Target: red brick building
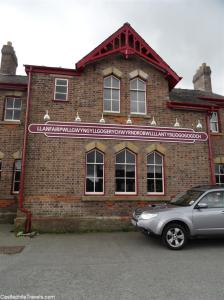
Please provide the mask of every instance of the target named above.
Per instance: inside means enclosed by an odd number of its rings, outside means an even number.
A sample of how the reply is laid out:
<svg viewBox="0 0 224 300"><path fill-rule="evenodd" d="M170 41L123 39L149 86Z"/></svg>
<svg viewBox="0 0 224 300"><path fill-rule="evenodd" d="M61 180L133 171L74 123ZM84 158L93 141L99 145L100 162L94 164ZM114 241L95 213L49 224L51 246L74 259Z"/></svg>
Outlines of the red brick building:
<svg viewBox="0 0 224 300"><path fill-rule="evenodd" d="M2 112L0 131L1 144L0 149L0 215L2 220L15 219L17 227L25 224L26 230L35 229L45 231L67 231L93 229L101 229L108 230L128 227L131 213L136 206L143 205L156 201L168 201L178 193L198 184L224 183L224 143L222 129L224 125L224 97L212 92L210 67L203 64L197 71L193 79L194 90L175 89L176 85L181 79L161 57L127 23L76 64L75 69L70 69L25 65L27 77L16 76L17 59L11 44L3 46L0 81L0 108Z"/></svg>

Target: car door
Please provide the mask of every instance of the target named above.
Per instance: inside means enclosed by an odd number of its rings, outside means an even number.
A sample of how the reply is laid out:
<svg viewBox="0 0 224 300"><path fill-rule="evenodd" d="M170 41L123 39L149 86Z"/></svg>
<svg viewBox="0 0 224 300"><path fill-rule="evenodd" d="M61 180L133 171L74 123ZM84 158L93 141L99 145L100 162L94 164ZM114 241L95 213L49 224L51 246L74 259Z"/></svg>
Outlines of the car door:
<svg viewBox="0 0 224 300"><path fill-rule="evenodd" d="M197 208L197 204L195 207L193 211L193 226L196 234L220 234L218 233L224 234L224 192L222 191L214 191L206 194L200 201L200 203L204 203L207 204L207 208Z"/></svg>

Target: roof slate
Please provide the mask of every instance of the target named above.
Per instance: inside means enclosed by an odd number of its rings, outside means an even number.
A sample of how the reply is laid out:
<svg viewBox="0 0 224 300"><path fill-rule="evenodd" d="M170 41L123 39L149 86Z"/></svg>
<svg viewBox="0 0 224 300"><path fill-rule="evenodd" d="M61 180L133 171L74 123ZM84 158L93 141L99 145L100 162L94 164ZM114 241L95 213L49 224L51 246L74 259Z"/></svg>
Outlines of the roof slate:
<svg viewBox="0 0 224 300"><path fill-rule="evenodd" d="M10 75L0 74L0 83L17 84L27 84L28 81L27 76L17 75Z"/></svg>

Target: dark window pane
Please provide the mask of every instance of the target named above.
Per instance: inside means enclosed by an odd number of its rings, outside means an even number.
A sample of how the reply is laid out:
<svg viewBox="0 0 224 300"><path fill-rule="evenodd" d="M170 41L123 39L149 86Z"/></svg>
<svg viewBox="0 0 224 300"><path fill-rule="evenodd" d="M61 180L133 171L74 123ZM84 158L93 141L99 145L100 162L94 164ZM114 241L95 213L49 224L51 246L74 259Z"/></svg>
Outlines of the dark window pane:
<svg viewBox="0 0 224 300"><path fill-rule="evenodd" d="M96 177L103 177L103 164L99 164L97 165L96 166Z"/></svg>
<svg viewBox="0 0 224 300"><path fill-rule="evenodd" d="M154 164L154 153L150 154L149 154L147 158L147 164Z"/></svg>
<svg viewBox="0 0 224 300"><path fill-rule="evenodd" d="M86 192L94 192L94 178L87 178L86 181Z"/></svg>
<svg viewBox="0 0 224 300"><path fill-rule="evenodd" d="M156 153L155 154L155 164L163 165L162 164L162 156Z"/></svg>
<svg viewBox="0 0 224 300"><path fill-rule="evenodd" d="M14 108L21 108L21 99L17 98L16 98L14 102Z"/></svg>
<svg viewBox="0 0 224 300"><path fill-rule="evenodd" d="M20 184L19 182L14 182L14 192L19 192L19 188Z"/></svg>
<svg viewBox="0 0 224 300"><path fill-rule="evenodd" d="M219 180L219 176L217 175L215 176L216 180L216 183L220 183Z"/></svg>
<svg viewBox="0 0 224 300"><path fill-rule="evenodd" d="M224 184L224 175L220 175L220 183Z"/></svg>
<svg viewBox="0 0 224 300"><path fill-rule="evenodd" d="M14 100L13 98L7 98L6 103L6 108L13 108Z"/></svg>
<svg viewBox="0 0 224 300"><path fill-rule="evenodd" d="M156 192L163 192L162 180L156 180Z"/></svg>
<svg viewBox="0 0 224 300"><path fill-rule="evenodd" d="M147 179L147 190L150 194L150 192L154 192L155 188L154 190L154 180L149 179L148 181Z"/></svg>
<svg viewBox="0 0 224 300"><path fill-rule="evenodd" d="M125 192L125 180L123 179L116 179L116 192Z"/></svg>
<svg viewBox="0 0 224 300"><path fill-rule="evenodd" d="M219 172L219 165L217 164L215 164L215 173L218 174Z"/></svg>
<svg viewBox="0 0 224 300"><path fill-rule="evenodd" d="M122 151L116 155L116 163L124 163L125 161L125 151Z"/></svg>
<svg viewBox="0 0 224 300"><path fill-rule="evenodd" d="M19 110L14 110L14 118L12 119L16 120L20 120L20 115L21 111Z"/></svg>
<svg viewBox="0 0 224 300"><path fill-rule="evenodd" d="M59 93L67 93L67 87L65 86L57 86L56 88L56 92Z"/></svg>
<svg viewBox="0 0 224 300"><path fill-rule="evenodd" d="M15 181L20 181L20 171L16 171L15 174Z"/></svg>
<svg viewBox="0 0 224 300"><path fill-rule="evenodd" d="M155 166L155 177L158 178L162 178L162 166Z"/></svg>
<svg viewBox="0 0 224 300"><path fill-rule="evenodd" d="M148 167L147 165L147 178L154 178L154 166L153 165L149 165Z"/></svg>
<svg viewBox="0 0 224 300"><path fill-rule="evenodd" d="M224 165L220 165L219 168L220 170L220 174L224 174Z"/></svg>
<svg viewBox="0 0 224 300"><path fill-rule="evenodd" d="M135 179L127 179L126 182L126 192L135 192Z"/></svg>
<svg viewBox="0 0 224 300"><path fill-rule="evenodd" d="M135 165L127 165L126 168L126 177L131 178L135 178Z"/></svg>
<svg viewBox="0 0 224 300"><path fill-rule="evenodd" d="M16 160L15 162L15 166L16 170L21 170L21 160Z"/></svg>
<svg viewBox="0 0 224 300"><path fill-rule="evenodd" d="M98 179L98 177L95 182L95 192L103 192L103 179L102 178Z"/></svg>
<svg viewBox="0 0 224 300"><path fill-rule="evenodd" d="M94 164L87 164L87 177L94 177Z"/></svg>
<svg viewBox="0 0 224 300"><path fill-rule="evenodd" d="M131 151L126 150L126 163L131 163L135 164L135 155L130 152Z"/></svg>
<svg viewBox="0 0 224 300"><path fill-rule="evenodd" d="M116 168L115 177L125 177L125 165L118 165L120 164L116 165Z"/></svg>
<svg viewBox="0 0 224 300"><path fill-rule="evenodd" d="M13 110L6 110L5 119L6 120L13 120Z"/></svg>
<svg viewBox="0 0 224 300"><path fill-rule="evenodd" d="M55 95L55 99L58 100L66 100L66 96L67 98L66 94L64 94L56 93Z"/></svg>
<svg viewBox="0 0 224 300"><path fill-rule="evenodd" d="M88 153L87 156L87 163L94 163L95 161L95 151L92 151Z"/></svg>
<svg viewBox="0 0 224 300"><path fill-rule="evenodd" d="M96 162L99 163L103 163L103 154L98 151L96 151Z"/></svg>
<svg viewBox="0 0 224 300"><path fill-rule="evenodd" d="M56 80L56 85L62 85L67 86L67 80L59 79L60 80Z"/></svg>

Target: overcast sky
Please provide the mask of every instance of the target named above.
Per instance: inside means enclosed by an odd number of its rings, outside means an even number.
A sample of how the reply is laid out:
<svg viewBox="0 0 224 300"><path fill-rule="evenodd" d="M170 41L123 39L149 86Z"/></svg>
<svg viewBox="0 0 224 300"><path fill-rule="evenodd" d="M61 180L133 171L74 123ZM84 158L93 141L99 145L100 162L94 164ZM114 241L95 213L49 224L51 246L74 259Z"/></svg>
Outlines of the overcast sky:
<svg viewBox="0 0 224 300"><path fill-rule="evenodd" d="M79 60L125 23L129 22L132 26L161 57L165 60L178 75L184 77L176 87L187 88L192 88L192 78L197 68L204 62L211 66L212 72L212 80L213 92L224 94L224 0L59 0L0 0L0 47L8 41L12 42L18 58L19 65L17 74L24 74L23 64L54 66L59 66L67 68L75 68L75 63Z"/></svg>

